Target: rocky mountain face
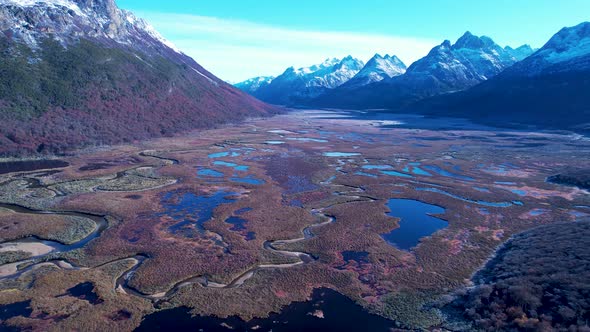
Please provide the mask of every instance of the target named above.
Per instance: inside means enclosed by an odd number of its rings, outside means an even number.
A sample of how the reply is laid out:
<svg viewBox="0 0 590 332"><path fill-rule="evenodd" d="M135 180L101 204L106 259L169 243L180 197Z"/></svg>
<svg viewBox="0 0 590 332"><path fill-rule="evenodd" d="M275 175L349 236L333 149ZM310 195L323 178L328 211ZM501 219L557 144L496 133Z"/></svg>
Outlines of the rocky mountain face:
<svg viewBox="0 0 590 332"><path fill-rule="evenodd" d="M106 144L172 134L179 131L205 127L254 115L266 115L277 110L241 92L214 76L159 35L148 23L117 7L114 0L0 0L0 101L0 154L52 153L83 145Z"/></svg>
<svg viewBox="0 0 590 332"><path fill-rule="evenodd" d="M413 63L404 74L373 84L362 86L353 91L349 89L336 89L310 103L317 106L333 107L390 108L398 108L424 98L467 89L493 77L517 62L533 50L526 46L520 47L517 51L510 48L503 48L498 45L489 37L478 37L467 32L453 44L447 40L432 49L427 56Z"/></svg>
<svg viewBox="0 0 590 332"><path fill-rule="evenodd" d="M531 56L522 61L506 72L506 76L523 75L533 76L568 71L587 71L590 67L590 22L585 22L576 26L564 28L557 33L540 49Z"/></svg>
<svg viewBox="0 0 590 332"><path fill-rule="evenodd" d="M540 49L530 56L508 68L500 74L466 91L428 99L408 107L405 111L439 115L459 116L493 124L528 124L557 129L571 129L590 133L590 68L590 21L576 26L562 29L555 35Z"/></svg>
<svg viewBox="0 0 590 332"><path fill-rule="evenodd" d="M470 87L495 76L521 59L526 54L526 46L519 48L521 52L515 52L510 49L505 49L494 43L492 39L486 36L478 37L467 32L452 45L448 40L431 50L427 56L417 61L409 67L405 75L397 81L393 80L389 83L397 84L422 85L422 88L429 91L433 94L438 94L450 91L461 90Z"/></svg>
<svg viewBox="0 0 590 332"><path fill-rule="evenodd" d="M322 63L317 65L296 69L292 67L288 68L284 73L276 78L269 84L257 90L253 95L263 100L275 104L296 104L301 102L318 96L345 83L357 74L364 67L364 62L349 56L342 59L328 59Z"/></svg>
<svg viewBox="0 0 590 332"><path fill-rule="evenodd" d="M362 86L381 81L385 79L395 77L404 74L407 68L405 64L395 55L392 56L388 55L382 56L378 54L371 58L363 68L351 79L342 85L342 87L353 88Z"/></svg>

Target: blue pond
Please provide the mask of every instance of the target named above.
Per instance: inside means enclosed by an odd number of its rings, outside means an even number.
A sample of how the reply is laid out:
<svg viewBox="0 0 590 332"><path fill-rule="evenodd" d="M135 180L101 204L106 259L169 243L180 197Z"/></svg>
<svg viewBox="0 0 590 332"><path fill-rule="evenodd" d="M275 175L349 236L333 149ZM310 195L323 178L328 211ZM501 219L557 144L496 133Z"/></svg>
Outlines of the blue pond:
<svg viewBox="0 0 590 332"><path fill-rule="evenodd" d="M366 165L362 166L363 169L367 169L372 170L372 169L381 170L385 170L390 169L393 167L389 165Z"/></svg>
<svg viewBox="0 0 590 332"><path fill-rule="evenodd" d="M265 181L260 179L258 179L250 175L249 175L245 177L231 177L230 180L231 181L239 183L243 183L255 185L261 185L265 183Z"/></svg>
<svg viewBox="0 0 590 332"><path fill-rule="evenodd" d="M162 200L165 211L157 215L160 216L167 216L178 222L168 228L172 234L180 234L192 238L199 234L204 234L204 229L203 224L212 218L214 210L221 204L233 203L237 200L231 197L237 193L220 190L209 196L200 196L193 193L184 193L172 192L166 193Z"/></svg>
<svg viewBox="0 0 590 332"><path fill-rule="evenodd" d="M479 200L473 200L456 195L436 188L416 188L417 191L424 191L437 193L445 195L465 202L491 207L509 207L513 205L522 205L522 202L518 201L506 202L490 202Z"/></svg>
<svg viewBox="0 0 590 332"><path fill-rule="evenodd" d="M213 164L217 166L231 167L232 168L237 171L247 171L249 168L249 166L243 165L239 165L234 163L222 161L214 161Z"/></svg>
<svg viewBox="0 0 590 332"><path fill-rule="evenodd" d="M525 190L513 189L510 190L510 191L515 194L519 195L520 196L525 196L527 194Z"/></svg>
<svg viewBox="0 0 590 332"><path fill-rule="evenodd" d="M414 178L411 175L395 171L389 170L391 171L387 171L381 170L380 172L383 174L391 176L394 176L406 178Z"/></svg>
<svg viewBox="0 0 590 332"><path fill-rule="evenodd" d="M240 153L236 152L229 152L225 151L227 152L223 152L213 153L208 155L208 158L214 159L214 158L231 157L235 157L240 156Z"/></svg>
<svg viewBox="0 0 590 332"><path fill-rule="evenodd" d="M421 163L417 162L412 162L414 163L408 163L408 164L403 170L403 172L410 173L410 172L416 175L428 176L432 176L431 174L425 171L419 167Z"/></svg>
<svg viewBox="0 0 590 332"><path fill-rule="evenodd" d="M441 219L434 217L428 214L441 214L445 212L444 208L414 200L406 199L390 199L387 205L391 211L388 215L394 217L401 218L398 228L382 236L388 243L402 250L408 250L418 245L422 238L431 235L437 231L448 226L447 222Z"/></svg>
<svg viewBox="0 0 590 332"><path fill-rule="evenodd" d="M223 177L224 175L223 173L215 170L205 168L197 170L197 174L198 176L211 177Z"/></svg>
<svg viewBox="0 0 590 332"><path fill-rule="evenodd" d="M474 181L474 179L470 177L465 176L453 173L443 169L437 166L428 165L426 166L422 166L426 169L434 172L442 176L447 177L453 178L466 181Z"/></svg>

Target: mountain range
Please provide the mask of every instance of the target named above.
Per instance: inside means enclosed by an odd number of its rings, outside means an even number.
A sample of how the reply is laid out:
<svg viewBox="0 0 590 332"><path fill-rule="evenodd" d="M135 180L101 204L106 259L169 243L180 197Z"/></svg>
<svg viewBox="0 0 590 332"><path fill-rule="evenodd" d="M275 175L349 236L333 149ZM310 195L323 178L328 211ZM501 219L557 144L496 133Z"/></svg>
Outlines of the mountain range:
<svg viewBox="0 0 590 332"><path fill-rule="evenodd" d="M288 69L285 73L254 91L247 91L262 100L277 104L292 104L311 106L351 108L386 108L394 106L403 106L421 99L446 93L464 90L493 77L512 65L533 53L532 48L527 44L515 49L508 47L500 47L490 38L485 36L479 37L467 32L453 44L447 40L435 47L423 58L413 63L409 68L395 56L382 57L377 54L362 68L344 82L333 85L327 85L311 94L305 92L307 85L273 83L277 81L281 82L292 77L292 68ZM308 71L308 77L313 78L332 75L333 65L323 65L309 67L317 70ZM245 84L238 84L239 88ZM293 99L296 94L299 98Z"/></svg>
<svg viewBox="0 0 590 332"><path fill-rule="evenodd" d="M364 66L364 62L349 56L342 59L327 59L321 64L296 69L293 67L288 68L285 72L272 80L267 84L263 84L251 94L260 99L275 104L296 104L300 101L305 101L319 96L330 90L335 88L343 84L353 78ZM248 85L246 83L241 83L236 86Z"/></svg>
<svg viewBox="0 0 590 332"><path fill-rule="evenodd" d="M491 38L484 36L479 37L467 32L453 44L448 40L435 47L424 57L407 67L396 57L375 55L365 66L347 81L328 87L313 94L299 93L300 86L273 84L274 80L270 80L260 90L273 87L273 98L254 90L253 95L267 102L308 107L359 109L381 109L385 111L461 117L496 125L520 125L525 124L557 129L590 130L590 22L585 22L576 26L564 28L553 36L541 49L534 50L526 44L517 48L499 46ZM330 75L330 67L323 68L322 75ZM296 94L298 99L276 97Z"/></svg>
<svg viewBox="0 0 590 332"><path fill-rule="evenodd" d="M573 27L564 28L556 34L540 49L530 56L508 68L498 75L468 90L427 99L405 108L401 111L425 114L462 117L492 124L515 125L527 124L556 129L568 129L585 132L590 132L590 22L585 22Z"/></svg>
<svg viewBox="0 0 590 332"><path fill-rule="evenodd" d="M0 107L0 155L37 152L52 153L83 145L107 144L173 134L179 131L212 126L221 123L247 117L276 113L277 109L255 99L217 78L158 34L148 23L129 12L118 8L113 0L0 0Z"/></svg>
<svg viewBox="0 0 590 332"><path fill-rule="evenodd" d="M406 65L396 56L385 55L384 57L376 53L367 63L353 78L341 85L341 87L351 88L358 87L381 81L385 79L390 78L404 74L407 69Z"/></svg>

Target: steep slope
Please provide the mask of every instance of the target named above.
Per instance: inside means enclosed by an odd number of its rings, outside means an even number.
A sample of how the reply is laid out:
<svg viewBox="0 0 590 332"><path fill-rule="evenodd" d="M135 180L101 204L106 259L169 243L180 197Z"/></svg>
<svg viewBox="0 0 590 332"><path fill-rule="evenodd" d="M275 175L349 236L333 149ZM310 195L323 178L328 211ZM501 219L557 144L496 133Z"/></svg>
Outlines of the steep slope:
<svg viewBox="0 0 590 332"><path fill-rule="evenodd" d="M531 124L551 128L570 129L590 131L590 71L590 22L585 22L574 27L564 28L555 35L540 49L532 55L508 69L496 77L464 92L428 99L407 109L411 111L432 114L440 114L464 117L495 124Z"/></svg>
<svg viewBox="0 0 590 332"><path fill-rule="evenodd" d="M258 90L254 95L262 100L275 104L295 104L320 95L345 83L357 74L364 66L363 62L350 56L340 59L328 59L318 65L296 69L292 67L288 68L284 73L276 78L268 85Z"/></svg>
<svg viewBox="0 0 590 332"><path fill-rule="evenodd" d="M396 56L385 55L384 57L376 53L375 56L369 60L362 70L357 73L352 79L342 85L342 87L350 88L354 88L381 81L387 78L390 78L404 74L407 68L405 64Z"/></svg>
<svg viewBox="0 0 590 332"><path fill-rule="evenodd" d="M80 145L114 143L172 134L182 130L209 126L254 115L270 114L276 110L256 100L220 80L204 69L193 60L176 49L144 21L125 11L118 9L113 0L0 0L0 118L0 154L11 154L36 152L57 152Z"/></svg>
<svg viewBox="0 0 590 332"><path fill-rule="evenodd" d="M271 76L262 76L253 78L247 80L233 85L243 91L253 95L260 89L270 84L275 77Z"/></svg>
<svg viewBox="0 0 590 332"><path fill-rule="evenodd" d="M519 52L503 48L496 44L487 36L478 37L467 32L453 44L447 40L432 49L428 55L412 64L407 70L405 74L361 87L353 91L342 89L337 89L313 102L314 105L335 107L362 108L396 108L407 105L421 99L446 93L464 90L480 83L498 74L518 61L526 52L526 47L519 48Z"/></svg>

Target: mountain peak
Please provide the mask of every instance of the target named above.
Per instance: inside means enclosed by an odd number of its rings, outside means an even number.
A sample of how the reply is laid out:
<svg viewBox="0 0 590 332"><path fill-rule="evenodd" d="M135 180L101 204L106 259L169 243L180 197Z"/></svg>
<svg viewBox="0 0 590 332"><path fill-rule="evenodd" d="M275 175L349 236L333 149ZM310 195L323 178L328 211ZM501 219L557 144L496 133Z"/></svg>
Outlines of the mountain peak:
<svg viewBox="0 0 590 332"><path fill-rule="evenodd" d="M583 48L590 47L589 42L590 44L590 22L584 22L572 27L567 27L563 28L556 34L544 45L542 49L553 49L558 53L562 53L574 48Z"/></svg>
<svg viewBox="0 0 590 332"><path fill-rule="evenodd" d="M16 136L18 140L0 140L0 153L33 152L54 152L76 146L116 143L165 135L231 120L241 119L248 115L263 115L272 109L228 85L207 71L191 58L175 50L145 21L136 17L132 13L118 8L113 0L0 0L0 62L4 67L11 66L19 69L3 73L3 89L0 103L2 110L0 126L3 135ZM34 134L39 127L47 131L41 135Z"/></svg>
<svg viewBox="0 0 590 332"><path fill-rule="evenodd" d="M114 0L0 0L0 31L10 31L13 39L24 42L33 50L37 49L40 40L46 38L48 34L55 40L65 47L76 43L81 39L107 39L136 49L150 55L156 53L168 52L160 47L163 44L177 53L181 53L173 44L166 40L150 25L142 19L135 17L132 13L118 8ZM22 14L14 6L26 10L27 20L22 20Z"/></svg>
<svg viewBox="0 0 590 332"><path fill-rule="evenodd" d="M358 87L401 75L406 72L406 67L404 63L395 56L391 56L387 55L383 56L377 53L366 64L352 79L345 84L346 87Z"/></svg>
<svg viewBox="0 0 590 332"><path fill-rule="evenodd" d="M479 37L472 34L471 32L467 31L463 36L459 38L453 46L454 49L480 49L492 46L495 44L493 40L487 36L483 36Z"/></svg>
<svg viewBox="0 0 590 332"><path fill-rule="evenodd" d="M590 70L590 22L584 22L575 26L563 28L558 32L540 49L513 68L512 71L516 73L525 73L530 76L545 72L584 70Z"/></svg>

